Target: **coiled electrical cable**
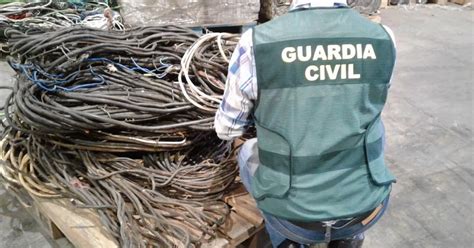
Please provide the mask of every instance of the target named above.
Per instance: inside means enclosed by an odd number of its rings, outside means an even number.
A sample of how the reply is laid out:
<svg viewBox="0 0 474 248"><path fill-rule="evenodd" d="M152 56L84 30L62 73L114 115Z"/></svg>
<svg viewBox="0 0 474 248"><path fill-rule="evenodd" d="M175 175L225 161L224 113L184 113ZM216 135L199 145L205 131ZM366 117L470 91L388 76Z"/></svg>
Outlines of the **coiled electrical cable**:
<svg viewBox="0 0 474 248"><path fill-rule="evenodd" d="M234 155L235 150L230 143L219 140L213 130L213 121L217 105L223 94L228 60L237 41L237 36L228 34L198 35L188 29L172 26L143 27L122 31L108 31L76 26L38 35L11 30L5 31L9 38L11 56L8 61L18 74L12 93L6 100L4 130L3 157L6 161L0 174L11 184L25 189L35 196L51 198L70 198L77 208L92 208L98 213L105 228L116 238L122 247L194 247L214 236L219 226L223 224L229 212L228 206L220 199L233 182L238 172Z"/></svg>
<svg viewBox="0 0 474 248"><path fill-rule="evenodd" d="M65 1L56 1L47 0L43 1L38 1L31 3L26 3L23 1L12 2L7 4L0 4L0 53L9 54L8 44L3 33L5 29L12 29L24 34L41 33L57 30L74 26L83 26L107 30L108 29L114 29L121 30L125 29L120 14L112 9L106 2L101 2L87 1L82 4Z"/></svg>

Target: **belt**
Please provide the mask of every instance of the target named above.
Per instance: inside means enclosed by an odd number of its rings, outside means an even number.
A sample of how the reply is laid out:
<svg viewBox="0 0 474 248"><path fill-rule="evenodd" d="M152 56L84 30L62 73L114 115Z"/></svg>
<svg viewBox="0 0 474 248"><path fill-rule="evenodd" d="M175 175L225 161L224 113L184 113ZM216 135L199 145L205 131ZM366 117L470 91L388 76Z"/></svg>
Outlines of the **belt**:
<svg viewBox="0 0 474 248"><path fill-rule="evenodd" d="M328 222L324 221L324 222L319 221L313 222L289 221L289 222L299 227L310 230L314 231L323 232L321 233L327 232L328 223L332 223L328 226L333 228L338 229L345 227L349 227L360 223L365 226L369 223L375 218L382 208L383 203L373 210L353 218L348 220L341 220L333 222Z"/></svg>

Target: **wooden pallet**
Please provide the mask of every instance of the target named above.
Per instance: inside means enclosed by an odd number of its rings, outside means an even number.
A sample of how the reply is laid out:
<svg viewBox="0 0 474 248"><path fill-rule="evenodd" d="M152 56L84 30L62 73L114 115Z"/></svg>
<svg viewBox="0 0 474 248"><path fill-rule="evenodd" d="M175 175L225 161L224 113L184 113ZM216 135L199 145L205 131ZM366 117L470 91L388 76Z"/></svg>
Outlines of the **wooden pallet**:
<svg viewBox="0 0 474 248"><path fill-rule="evenodd" d="M243 186L239 183L224 199L227 204L231 207L231 212L226 222L219 230L218 237L207 244L203 245L202 248L227 247L237 247L245 241L251 241L248 239L256 238L255 235L264 229L264 221L260 214L259 210L257 209L255 200L248 193Z"/></svg>
<svg viewBox="0 0 474 248"><path fill-rule="evenodd" d="M16 188L14 195L19 199L30 214L39 222L51 239L55 240L65 237L73 245L78 248L102 247L107 248L113 248L118 247L117 241L103 229L97 213L89 209L79 209L73 206L72 203L65 199L49 199L39 198L20 190L22 196L20 197ZM219 248L236 247L246 241L250 243L255 234L261 231L264 226L263 219L260 215L255 202L241 185L237 184L237 186L224 198L231 208L231 213L226 222L219 230L217 237L202 245L203 248ZM6 184L7 191L13 192Z"/></svg>

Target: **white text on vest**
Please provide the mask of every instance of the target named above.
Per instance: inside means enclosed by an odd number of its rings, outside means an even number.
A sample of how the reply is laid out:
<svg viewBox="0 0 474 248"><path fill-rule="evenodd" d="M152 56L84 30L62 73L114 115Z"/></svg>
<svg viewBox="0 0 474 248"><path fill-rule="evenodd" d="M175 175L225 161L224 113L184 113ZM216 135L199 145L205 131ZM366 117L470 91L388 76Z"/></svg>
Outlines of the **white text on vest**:
<svg viewBox="0 0 474 248"><path fill-rule="evenodd" d="M376 55L372 44L355 44L343 44L341 45L330 45L307 46L287 47L283 49L281 55L282 61L286 63L316 61L348 60L351 59L376 59ZM308 81L314 81L335 80L339 79L343 80L348 79L360 79L361 75L355 72L354 64L337 64L335 65L311 65L306 68L305 72L305 76Z"/></svg>

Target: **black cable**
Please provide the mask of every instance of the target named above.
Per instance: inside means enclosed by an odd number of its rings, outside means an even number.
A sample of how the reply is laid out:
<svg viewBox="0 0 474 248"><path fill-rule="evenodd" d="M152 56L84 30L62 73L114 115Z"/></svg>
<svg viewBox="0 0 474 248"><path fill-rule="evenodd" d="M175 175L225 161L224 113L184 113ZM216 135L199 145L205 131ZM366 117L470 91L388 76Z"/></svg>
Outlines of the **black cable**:
<svg viewBox="0 0 474 248"><path fill-rule="evenodd" d="M38 35L29 35L9 30L11 58L9 62L19 75L4 108L6 121L4 153L10 154L6 168L10 181L41 197L69 197L80 208L89 207L97 211L104 226L125 247L170 247L175 246L192 247L198 245L208 235L213 236L228 214L230 209L222 200L223 195L233 182L238 171L231 144L218 139L213 128L214 112L196 107L184 95L177 83L181 65L181 58L199 37L190 30L174 26L137 27L126 32L104 31L81 27L76 27ZM229 58L235 45L235 36L229 36L227 43L225 36L221 48L213 41L196 50L189 73L194 85L208 95L223 95L227 62L222 56L222 49ZM198 101L200 96L190 94L191 99Z"/></svg>

